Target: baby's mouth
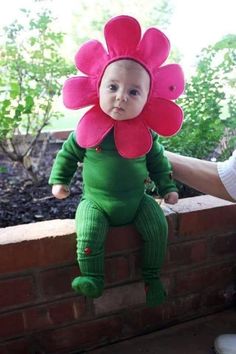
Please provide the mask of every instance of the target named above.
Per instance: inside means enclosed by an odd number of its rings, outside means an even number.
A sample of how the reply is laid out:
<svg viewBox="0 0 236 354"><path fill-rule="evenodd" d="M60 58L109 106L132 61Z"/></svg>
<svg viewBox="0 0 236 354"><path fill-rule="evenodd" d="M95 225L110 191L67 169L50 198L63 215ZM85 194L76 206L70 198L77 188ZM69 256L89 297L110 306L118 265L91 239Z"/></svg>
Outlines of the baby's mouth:
<svg viewBox="0 0 236 354"><path fill-rule="evenodd" d="M119 112L117 113L122 112L125 110L121 107L114 107L113 110L115 112Z"/></svg>

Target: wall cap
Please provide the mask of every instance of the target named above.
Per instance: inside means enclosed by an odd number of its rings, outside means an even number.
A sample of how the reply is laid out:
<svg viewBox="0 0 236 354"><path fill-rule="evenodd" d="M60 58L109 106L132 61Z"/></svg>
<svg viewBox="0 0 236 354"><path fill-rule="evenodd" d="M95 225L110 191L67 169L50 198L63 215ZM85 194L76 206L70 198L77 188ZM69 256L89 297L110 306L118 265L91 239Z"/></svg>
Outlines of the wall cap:
<svg viewBox="0 0 236 354"><path fill-rule="evenodd" d="M71 235L75 234L75 219L53 219L55 220L42 221L34 223L29 224L25 224L0 228L0 245L4 245L8 244L53 237L58 237ZM207 195L202 195L202 196L180 199L176 205L165 204L164 201L161 205L163 209L166 216L168 216L171 214L180 214L198 211L206 209L212 209L221 207L230 206L236 204L231 202Z"/></svg>
<svg viewBox="0 0 236 354"><path fill-rule="evenodd" d="M51 237L54 237L70 235L75 233L75 223L74 219L53 219L55 220L42 221L34 223L11 226L4 228L0 228L0 245L15 243L26 241L34 240Z"/></svg>

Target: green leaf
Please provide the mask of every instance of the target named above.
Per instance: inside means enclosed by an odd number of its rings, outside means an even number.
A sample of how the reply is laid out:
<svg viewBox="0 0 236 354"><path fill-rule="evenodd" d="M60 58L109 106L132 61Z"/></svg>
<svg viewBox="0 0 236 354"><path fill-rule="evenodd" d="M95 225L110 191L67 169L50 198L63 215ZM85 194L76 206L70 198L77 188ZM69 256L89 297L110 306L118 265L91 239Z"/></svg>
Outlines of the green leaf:
<svg viewBox="0 0 236 354"><path fill-rule="evenodd" d="M11 82L10 85L10 97L14 99L18 97L20 93L20 85L16 82Z"/></svg>
<svg viewBox="0 0 236 354"><path fill-rule="evenodd" d="M31 113L32 109L34 105L34 101L32 96L26 96L25 99L25 108L23 112L27 114Z"/></svg>

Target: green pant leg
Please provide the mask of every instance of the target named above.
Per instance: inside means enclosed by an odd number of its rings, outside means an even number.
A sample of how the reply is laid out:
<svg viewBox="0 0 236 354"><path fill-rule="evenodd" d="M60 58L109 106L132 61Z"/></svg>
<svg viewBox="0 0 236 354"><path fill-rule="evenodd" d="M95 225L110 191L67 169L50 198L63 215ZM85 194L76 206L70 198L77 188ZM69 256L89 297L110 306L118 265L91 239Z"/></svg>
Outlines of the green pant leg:
<svg viewBox="0 0 236 354"><path fill-rule="evenodd" d="M76 216L77 249L77 258L81 274L81 275L73 280L72 287L78 292L89 297L97 297L101 295L104 287L104 245L109 226L107 218L103 212L96 204L89 200L82 200L77 209Z"/></svg>
<svg viewBox="0 0 236 354"><path fill-rule="evenodd" d="M152 197L145 195L141 203L136 217L134 223L139 233L141 234L143 242L142 259L142 272L146 287L147 295L147 306L155 306L163 302L165 298L165 291L160 280L160 273L166 252L168 229L166 218L161 208L158 204Z"/></svg>

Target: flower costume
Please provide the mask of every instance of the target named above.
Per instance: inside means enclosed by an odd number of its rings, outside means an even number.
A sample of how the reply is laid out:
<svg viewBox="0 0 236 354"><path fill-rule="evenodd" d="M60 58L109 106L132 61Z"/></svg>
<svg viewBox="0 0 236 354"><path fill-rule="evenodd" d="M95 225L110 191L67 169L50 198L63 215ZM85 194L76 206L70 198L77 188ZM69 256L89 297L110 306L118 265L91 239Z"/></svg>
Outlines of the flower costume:
<svg viewBox="0 0 236 354"><path fill-rule="evenodd" d="M170 165L163 153L163 147L159 144L157 135L170 136L177 133L182 125L183 113L180 107L172 101L180 96L184 88L183 72L178 64L172 64L161 66L168 56L170 48L169 41L163 33L155 28L149 28L141 38L141 27L134 18L127 16L118 16L110 20L105 26L104 31L108 53L100 42L95 40L85 43L76 54L75 60L77 68L86 75L69 78L64 84L63 93L64 104L67 108L76 109L92 105L79 122L76 131L72 133L58 154L48 183L68 185L76 169L78 161L83 162L83 179L84 185L83 196L76 213L77 245L77 253L81 276L75 278L72 284L73 288L80 293L90 297L97 297L102 294L104 285L104 244L109 225L118 226L133 222L144 241L142 273L146 285L148 306L155 306L164 301L165 292L160 280L160 269L165 255L167 235L167 223L162 210L152 197L145 195L145 181L149 176L155 183L161 196L177 190L172 178ZM99 87L106 68L114 61L129 59L138 63L147 71L150 78L150 87L147 101L141 113L133 119L115 120L103 112L99 104Z"/></svg>
<svg viewBox="0 0 236 354"><path fill-rule="evenodd" d="M108 49L108 54L99 41L93 40L86 43L79 50L75 58L77 68L88 76L73 77L66 81L63 92L64 105L71 109L76 109L91 105L95 106L85 114L77 129L77 140L81 146L85 148L95 146L100 143L106 134L113 128L117 149L122 156L131 158L143 155L151 149L151 139L150 128L162 136L170 136L177 133L182 126L183 114L181 108L171 101L179 97L184 88L183 74L180 65L172 64L160 67L169 55L170 47L169 41L165 35L155 28L149 28L141 39L141 29L139 23L133 18L126 16L119 16L110 20L105 26L104 33ZM105 69L111 62L123 58L131 58L144 66L150 74L152 80L149 99L143 112L134 122L125 121L117 122L104 115L99 107L98 96L98 86ZM128 139L124 140L122 131L126 130L126 136L131 136L132 140ZM137 144L131 146L130 141Z"/></svg>

